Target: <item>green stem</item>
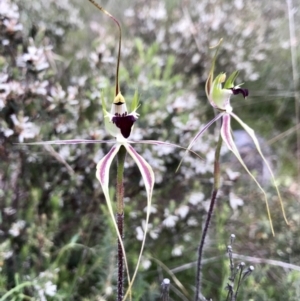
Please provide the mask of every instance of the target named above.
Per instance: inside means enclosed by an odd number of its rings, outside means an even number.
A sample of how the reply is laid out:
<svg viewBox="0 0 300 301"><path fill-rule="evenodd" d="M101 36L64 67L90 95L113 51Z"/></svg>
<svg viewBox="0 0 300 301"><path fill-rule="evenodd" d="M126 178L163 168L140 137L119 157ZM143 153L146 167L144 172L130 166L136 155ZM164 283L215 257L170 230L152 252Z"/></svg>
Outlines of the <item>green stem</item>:
<svg viewBox="0 0 300 301"><path fill-rule="evenodd" d="M120 235L123 241L124 233L124 185L123 181L124 173L124 166L126 154L126 150L124 146L121 146L119 151L117 155L117 184L116 188L117 208L117 224ZM118 257L118 270L117 289L118 287L117 296L117 301L123 301L124 287L124 256L121 243L118 238L118 251L117 249Z"/></svg>
<svg viewBox="0 0 300 301"><path fill-rule="evenodd" d="M219 162L222 143L222 138L220 134L215 154L214 169L214 184L211 196L210 206L207 215L200 242L198 249L197 271L196 276L196 286L195 301L199 301L199 297L202 296L201 289L201 285L202 263L202 259L205 241L210 223L214 208L214 207L216 200L218 191L220 187L220 162Z"/></svg>
<svg viewBox="0 0 300 301"><path fill-rule="evenodd" d="M34 283L27 281L29 282L24 282L18 285L9 291L0 298L0 301L3 301L7 299L8 297L16 292L17 292L22 288L29 286L32 286L33 284Z"/></svg>

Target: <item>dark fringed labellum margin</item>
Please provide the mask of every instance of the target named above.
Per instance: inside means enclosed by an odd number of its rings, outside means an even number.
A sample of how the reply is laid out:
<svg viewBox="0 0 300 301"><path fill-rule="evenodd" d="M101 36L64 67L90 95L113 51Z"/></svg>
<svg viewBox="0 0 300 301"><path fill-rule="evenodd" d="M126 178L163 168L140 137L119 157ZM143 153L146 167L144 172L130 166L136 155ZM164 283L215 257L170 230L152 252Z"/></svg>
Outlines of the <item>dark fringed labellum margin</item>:
<svg viewBox="0 0 300 301"><path fill-rule="evenodd" d="M248 89L238 88L236 89L234 88L229 89L232 91L234 95L241 94L242 94L245 99L249 94L249 93Z"/></svg>
<svg viewBox="0 0 300 301"><path fill-rule="evenodd" d="M119 128L124 138L128 138L130 135L132 127L134 123L137 119L132 115L127 115L127 113L125 113L121 115L117 113L116 113L114 117L112 118L112 122Z"/></svg>

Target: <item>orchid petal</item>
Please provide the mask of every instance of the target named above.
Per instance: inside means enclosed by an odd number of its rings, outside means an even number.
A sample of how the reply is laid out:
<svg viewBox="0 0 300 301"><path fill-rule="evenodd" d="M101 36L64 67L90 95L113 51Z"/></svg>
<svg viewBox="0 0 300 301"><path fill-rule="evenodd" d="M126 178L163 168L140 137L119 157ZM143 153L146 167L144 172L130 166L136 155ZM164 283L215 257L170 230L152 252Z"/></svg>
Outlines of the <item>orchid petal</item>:
<svg viewBox="0 0 300 301"><path fill-rule="evenodd" d="M21 143L24 145L50 145L54 144L55 145L80 144L92 144L103 143L112 144L117 142L114 140L93 140L77 139L73 139L71 140L62 140L44 141L39 142Z"/></svg>
<svg viewBox="0 0 300 301"><path fill-rule="evenodd" d="M133 275L127 291L123 299L124 301L128 295L130 291L136 276L140 264L141 258L144 248L148 226L151 206L153 189L155 180L153 171L151 167L145 160L142 156L138 154L132 146L126 143L127 144L123 144L125 147L127 151L136 163L141 173L144 183L147 195L147 206L146 221L144 231L144 235L141 248L136 267L135 271Z"/></svg>
<svg viewBox="0 0 300 301"><path fill-rule="evenodd" d="M261 191L263 193L266 205L268 217L273 235L274 235L274 230L271 216L268 201L267 196L265 191L257 180L254 176L249 170L243 160L236 146L231 133L231 127L230 125L231 117L228 113L223 116L223 121L221 129L221 135L223 140L226 144L227 146L233 153L246 171L254 181L257 185Z"/></svg>
<svg viewBox="0 0 300 301"><path fill-rule="evenodd" d="M239 123L249 135L252 139L255 145L257 150L267 167L271 175L273 184L275 188L278 195L281 207L282 212L286 223L289 224L286 216L285 211L283 204L282 198L280 193L278 185L276 182L275 177L270 166L268 162L264 156L262 152L257 138L253 129L251 128L240 119L236 114L232 113L231 112L231 116L236 119Z"/></svg>
<svg viewBox="0 0 300 301"><path fill-rule="evenodd" d="M112 206L112 203L110 199L109 188L109 173L111 165L113 160L117 154L121 146L121 144L115 144L111 149L99 162L97 165L96 172L96 176L100 183L104 194L105 198L111 217L112 221L117 233L117 235L121 245L122 251L124 255L124 260L126 268L128 279L129 283L130 282L130 278L128 265L125 250L123 243L123 239L121 237L117 224L115 220L115 217Z"/></svg>
<svg viewBox="0 0 300 301"><path fill-rule="evenodd" d="M208 123L204 126L204 128L199 131L193 139L186 150L186 151L181 160L176 170L177 171L178 171L188 151L190 151L190 150L196 141L211 125L219 119L226 113L224 112L222 112L215 117Z"/></svg>

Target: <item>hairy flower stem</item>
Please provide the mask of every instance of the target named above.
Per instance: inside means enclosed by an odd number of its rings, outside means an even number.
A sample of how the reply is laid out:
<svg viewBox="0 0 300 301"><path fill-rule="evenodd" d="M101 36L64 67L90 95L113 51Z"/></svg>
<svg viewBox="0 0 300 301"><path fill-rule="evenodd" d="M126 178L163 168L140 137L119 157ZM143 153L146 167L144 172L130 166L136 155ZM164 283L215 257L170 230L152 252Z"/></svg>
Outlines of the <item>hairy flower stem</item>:
<svg viewBox="0 0 300 301"><path fill-rule="evenodd" d="M117 206L117 224L120 235L123 241L124 233L124 188L123 182L124 170L124 165L126 154L126 150L124 146L121 146L119 151L117 155L117 184L116 188ZM118 238L117 254L118 258L118 267L117 290L117 301L122 301L124 293L124 255L121 243Z"/></svg>
<svg viewBox="0 0 300 301"><path fill-rule="evenodd" d="M222 138L220 134L215 154L214 169L214 184L211 196L210 206L207 215L203 230L202 229L202 234L200 242L198 249L197 272L196 275L196 286L195 301L199 301L200 296L202 296L201 289L201 285L202 263L202 259L205 241L210 223L214 208L214 207L216 200L218 191L220 187L220 161L219 163L220 154L222 143Z"/></svg>

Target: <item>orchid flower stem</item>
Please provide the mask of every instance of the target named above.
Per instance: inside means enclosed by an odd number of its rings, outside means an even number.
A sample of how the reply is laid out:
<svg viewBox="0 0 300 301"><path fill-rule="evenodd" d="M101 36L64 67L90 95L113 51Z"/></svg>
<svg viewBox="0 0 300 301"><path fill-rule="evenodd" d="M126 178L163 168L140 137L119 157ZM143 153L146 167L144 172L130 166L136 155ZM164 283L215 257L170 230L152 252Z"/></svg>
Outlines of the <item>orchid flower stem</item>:
<svg viewBox="0 0 300 301"><path fill-rule="evenodd" d="M197 271L196 274L196 286L195 301L199 301L200 294L202 297L201 289L201 285L202 263L202 259L204 248L205 241L210 223L214 208L217 196L218 191L220 187L220 154L222 143L222 138L220 134L217 146L215 153L214 172L214 182L209 209L207 215L207 216L202 233L202 235L198 249Z"/></svg>
<svg viewBox="0 0 300 301"><path fill-rule="evenodd" d="M116 189L117 205L117 224L120 236L123 241L124 233L124 187L123 182L124 170L124 166L126 154L126 150L124 146L121 146L117 155L117 185ZM118 270L117 289L118 287L117 294L117 301L123 301L124 287L124 254L122 248L122 244L118 238Z"/></svg>

